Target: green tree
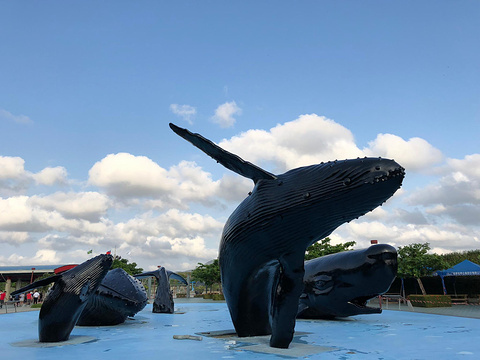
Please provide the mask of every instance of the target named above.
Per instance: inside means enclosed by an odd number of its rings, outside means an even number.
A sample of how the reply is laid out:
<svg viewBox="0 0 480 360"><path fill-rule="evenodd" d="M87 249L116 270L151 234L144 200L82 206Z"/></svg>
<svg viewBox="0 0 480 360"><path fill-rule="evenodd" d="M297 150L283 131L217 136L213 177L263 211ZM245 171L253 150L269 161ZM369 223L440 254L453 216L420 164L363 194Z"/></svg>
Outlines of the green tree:
<svg viewBox="0 0 480 360"><path fill-rule="evenodd" d="M435 254L428 254L430 247L429 243L415 243L398 248L398 276L403 278L410 277L416 278L423 295L427 295L421 280L421 276L427 276L432 275L434 271L445 269L451 266L439 255Z"/></svg>
<svg viewBox="0 0 480 360"><path fill-rule="evenodd" d="M219 262L216 258L211 264L207 264L198 263L198 265L192 272L191 277L192 275L192 280L197 281L204 282L205 286L210 288L211 293L213 285L221 283L221 278L220 273Z"/></svg>
<svg viewBox="0 0 480 360"><path fill-rule="evenodd" d="M480 264L480 250L476 249L478 250L472 250L460 252L453 252L441 255L444 260L453 266L465 260L468 260L475 263Z"/></svg>
<svg viewBox="0 0 480 360"><path fill-rule="evenodd" d="M305 256L305 260L310 260L319 257L335 253L351 250L350 248L356 244L356 242L352 241L341 244L333 245L330 244L331 238L327 237L315 243L308 247Z"/></svg>
<svg viewBox="0 0 480 360"><path fill-rule="evenodd" d="M129 274L133 276L134 275L139 274L143 272L143 268L137 268L137 264L134 262L129 264L129 260L119 257L121 256L116 256L114 259L112 264L111 269L120 268L127 272Z"/></svg>

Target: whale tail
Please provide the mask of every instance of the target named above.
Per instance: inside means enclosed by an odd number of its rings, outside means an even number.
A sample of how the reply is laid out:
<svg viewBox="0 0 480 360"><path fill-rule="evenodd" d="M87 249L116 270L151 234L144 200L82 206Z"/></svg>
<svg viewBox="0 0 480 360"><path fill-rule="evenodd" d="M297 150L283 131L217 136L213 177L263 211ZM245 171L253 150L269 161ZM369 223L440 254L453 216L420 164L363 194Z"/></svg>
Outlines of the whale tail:
<svg viewBox="0 0 480 360"><path fill-rule="evenodd" d="M186 129L182 128L170 123L169 126L175 133L191 143L228 169L240 175L248 178L252 180L256 183L262 179L273 180L277 178L276 176L253 164L240 158L240 157L223 149L211 141L205 138L199 134L193 133Z"/></svg>
<svg viewBox="0 0 480 360"><path fill-rule="evenodd" d="M138 279L143 279L149 277L155 277L159 282L160 278L160 273L159 273L162 268L153 271L147 272L146 272L139 274L133 276ZM168 279L172 278L181 282L185 285L188 285L188 283L182 276L177 274L174 272L165 269L166 274Z"/></svg>

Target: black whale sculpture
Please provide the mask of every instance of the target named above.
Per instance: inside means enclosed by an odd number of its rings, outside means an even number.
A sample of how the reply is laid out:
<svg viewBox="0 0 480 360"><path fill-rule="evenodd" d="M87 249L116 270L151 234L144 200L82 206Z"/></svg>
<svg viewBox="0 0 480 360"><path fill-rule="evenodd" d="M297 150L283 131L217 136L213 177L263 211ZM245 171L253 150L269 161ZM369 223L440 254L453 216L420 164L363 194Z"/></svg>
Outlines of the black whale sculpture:
<svg viewBox="0 0 480 360"><path fill-rule="evenodd" d="M147 303L147 295L144 287L141 282L130 275L120 268L116 268L108 272L98 288L88 301L80 317L77 322L77 325L84 326L103 326L122 324L128 316L133 316L144 308Z"/></svg>
<svg viewBox="0 0 480 360"><path fill-rule="evenodd" d="M134 276L139 279L150 277L155 277L157 280L157 287L155 299L153 305L152 313L174 313L174 304L172 295L170 289L170 276L186 285L188 285L187 281L181 276L171 271L167 270L163 267L159 267L157 270L136 275Z"/></svg>
<svg viewBox="0 0 480 360"><path fill-rule="evenodd" d="M96 290L107 273L112 264L113 258L111 255L99 255L61 274L37 281L27 286L12 293L13 295L43 286L47 285L54 282L53 286L49 291L41 308L39 316L38 329L40 342L58 342L68 340L71 332L75 325L90 297Z"/></svg>
<svg viewBox="0 0 480 360"><path fill-rule="evenodd" d="M298 313L297 318L306 318L331 319L337 317L344 317L363 314L381 313L382 309L366 307L367 300L387 292L396 276L397 270L397 253L394 247L384 244L370 246L366 249L348 251L324 256L305 262L304 289L300 297Z"/></svg>
<svg viewBox="0 0 480 360"><path fill-rule="evenodd" d="M236 332L241 337L272 334L269 342L272 347L287 348L293 338L299 299L303 289L304 266L304 254L307 247L328 235L339 226L371 211L391 197L400 186L404 177L404 169L391 159L369 158L328 162L294 169L280 175L274 175L226 151L202 136L170 124L172 130L229 169L254 181L255 185L251 193L231 214L224 227L219 250L219 258L223 290Z"/></svg>

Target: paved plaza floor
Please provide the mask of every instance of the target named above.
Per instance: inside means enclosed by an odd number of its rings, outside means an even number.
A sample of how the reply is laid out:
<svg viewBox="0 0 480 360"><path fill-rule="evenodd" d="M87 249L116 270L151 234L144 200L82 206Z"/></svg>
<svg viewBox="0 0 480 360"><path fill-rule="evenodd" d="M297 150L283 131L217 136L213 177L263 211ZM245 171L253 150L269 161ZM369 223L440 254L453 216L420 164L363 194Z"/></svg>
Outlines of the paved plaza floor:
<svg viewBox="0 0 480 360"><path fill-rule="evenodd" d="M226 304L222 302L194 303L180 299L175 303L176 314L152 314L152 304L122 325L103 327L76 327L72 332L70 341L64 343L46 344L39 343L37 333L38 311L19 311L0 315L0 353L2 358L59 359L144 359L283 359L294 358L317 359L384 359L480 359L480 318L430 314L407 311L398 311L398 305L388 305L392 309L384 310L382 314L364 315L334 321L312 320L297 320L295 337L289 349L273 349L268 346L268 337L239 338L235 336ZM462 309L480 312L479 307L466 306ZM187 339L179 340L178 335Z"/></svg>

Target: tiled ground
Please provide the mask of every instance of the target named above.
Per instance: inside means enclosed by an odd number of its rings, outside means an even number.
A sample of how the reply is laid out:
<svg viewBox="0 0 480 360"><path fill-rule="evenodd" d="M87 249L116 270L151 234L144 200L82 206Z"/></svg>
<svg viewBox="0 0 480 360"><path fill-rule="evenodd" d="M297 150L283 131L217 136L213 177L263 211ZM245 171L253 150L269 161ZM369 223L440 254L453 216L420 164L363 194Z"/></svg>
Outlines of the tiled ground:
<svg viewBox="0 0 480 360"><path fill-rule="evenodd" d="M11 313L0 316L0 353L2 358L55 359L128 359L135 360L139 357L153 359L269 359L296 358L319 359L439 359L480 359L480 319L387 310L378 315L364 315L336 321L298 321L296 328L297 334L289 350L275 350L268 347L268 338L236 338L227 331L223 336L211 337L201 334L203 340L175 340L173 335L196 335L207 332L233 329L225 303L178 303L176 305L176 314L152 314L150 305L136 316L134 320L129 320L124 324L111 327L77 327L73 330L70 343L45 347L37 342L37 327L38 311Z"/></svg>

